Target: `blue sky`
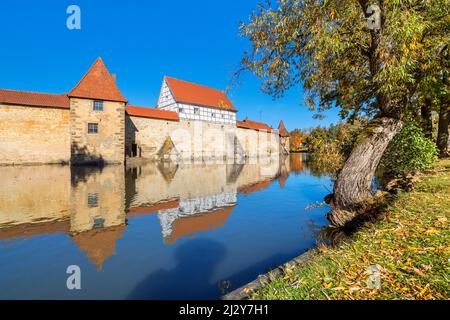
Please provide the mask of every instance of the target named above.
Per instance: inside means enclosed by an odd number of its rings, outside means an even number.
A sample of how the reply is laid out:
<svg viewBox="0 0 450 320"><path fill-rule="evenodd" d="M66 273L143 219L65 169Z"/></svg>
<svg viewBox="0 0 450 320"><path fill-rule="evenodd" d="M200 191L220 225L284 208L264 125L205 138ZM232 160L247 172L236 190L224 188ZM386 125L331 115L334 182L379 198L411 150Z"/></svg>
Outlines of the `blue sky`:
<svg viewBox="0 0 450 320"><path fill-rule="evenodd" d="M228 84L232 73L238 66L244 50L249 47L249 43L238 35L238 27L241 21L247 21L259 0L153 0L149 1L131 0L116 1L96 0L48 0L34 1L0 0L0 88L57 93L67 92L74 87L98 56L102 57L110 71L117 74L119 87L132 104L155 107L162 79L166 75L224 90ZM337 110L327 111L325 120L313 120L313 114L304 104L304 98L301 87L291 89L283 98L274 100L260 91L261 80L248 73L242 77L239 86L232 89L229 96L239 111L238 119L247 117L276 126L282 118L289 130L329 124L338 122ZM66 8L74 3L81 8L81 30L69 30L66 26Z"/></svg>

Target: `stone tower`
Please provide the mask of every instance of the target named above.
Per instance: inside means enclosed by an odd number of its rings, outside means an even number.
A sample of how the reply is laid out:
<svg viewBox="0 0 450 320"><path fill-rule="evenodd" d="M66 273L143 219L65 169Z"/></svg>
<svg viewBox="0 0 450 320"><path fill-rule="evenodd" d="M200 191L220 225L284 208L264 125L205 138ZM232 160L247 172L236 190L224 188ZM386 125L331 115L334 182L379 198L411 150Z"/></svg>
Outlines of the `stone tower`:
<svg viewBox="0 0 450 320"><path fill-rule="evenodd" d="M289 133L285 127L283 120L281 120L278 130L279 130L280 140L280 153L289 154L290 152L290 142Z"/></svg>
<svg viewBox="0 0 450 320"><path fill-rule="evenodd" d="M120 91L116 84L114 79L106 67L101 58L98 58L75 88L68 94L70 101L70 125L71 159L72 164L98 163L119 164L123 164L125 160L125 108L127 100Z"/></svg>

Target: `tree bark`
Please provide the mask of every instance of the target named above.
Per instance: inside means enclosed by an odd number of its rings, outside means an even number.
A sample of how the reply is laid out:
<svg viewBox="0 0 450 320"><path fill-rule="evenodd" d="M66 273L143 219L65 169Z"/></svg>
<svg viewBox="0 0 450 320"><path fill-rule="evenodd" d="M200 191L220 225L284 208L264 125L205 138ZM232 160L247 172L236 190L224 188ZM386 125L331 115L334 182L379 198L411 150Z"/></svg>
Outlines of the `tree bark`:
<svg viewBox="0 0 450 320"><path fill-rule="evenodd" d="M371 187L373 178L376 170L383 155L390 142L403 126L403 121L392 118L383 117L376 120L369 126L373 128L369 134L356 145L337 178L334 189L333 210L327 217L334 226L341 227L345 225L356 217L358 211L364 204L368 200L372 197Z"/></svg>
<svg viewBox="0 0 450 320"><path fill-rule="evenodd" d="M422 126L425 135L428 139L432 140L433 138L433 130L432 111L431 113L432 107L432 101L430 98L426 98L424 104L421 108Z"/></svg>
<svg viewBox="0 0 450 320"><path fill-rule="evenodd" d="M437 146L439 150L440 156L442 158L449 156L448 146L449 140L449 135L450 113L450 107L448 101L444 100L440 108L439 117L439 124L437 142Z"/></svg>

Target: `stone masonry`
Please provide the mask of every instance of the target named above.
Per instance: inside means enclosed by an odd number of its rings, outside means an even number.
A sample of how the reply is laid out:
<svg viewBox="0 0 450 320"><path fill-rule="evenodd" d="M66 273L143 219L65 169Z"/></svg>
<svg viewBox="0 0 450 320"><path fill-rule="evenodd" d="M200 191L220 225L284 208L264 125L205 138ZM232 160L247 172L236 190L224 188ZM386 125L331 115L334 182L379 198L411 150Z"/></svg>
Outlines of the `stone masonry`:
<svg viewBox="0 0 450 320"><path fill-rule="evenodd" d="M271 157L283 152L286 148L286 131L283 125L283 135L265 124L248 120L236 121L236 110L224 92L176 79L165 77L161 91L161 97L168 97L173 110L130 106L100 57L76 86L67 94L50 94L0 89L0 165L65 164L88 164L92 163L123 164L127 159L136 158L147 160L187 161L196 160L225 160L229 162L251 158ZM185 116L191 108L192 118ZM160 96L158 105L163 105L162 101ZM280 136L284 143L280 144Z"/></svg>

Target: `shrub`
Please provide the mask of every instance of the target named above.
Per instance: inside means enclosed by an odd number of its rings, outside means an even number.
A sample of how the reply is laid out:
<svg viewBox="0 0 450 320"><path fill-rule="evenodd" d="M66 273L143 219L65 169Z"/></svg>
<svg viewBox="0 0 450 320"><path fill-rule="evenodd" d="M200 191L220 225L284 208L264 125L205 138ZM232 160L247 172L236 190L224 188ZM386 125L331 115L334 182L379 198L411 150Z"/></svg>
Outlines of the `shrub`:
<svg viewBox="0 0 450 320"><path fill-rule="evenodd" d="M312 156L312 169L318 172L330 174L336 174L342 167L345 161L349 156L354 146L358 136L364 127L366 122L362 120L357 120L352 123L339 123L328 128L317 127L311 130L307 138L308 149Z"/></svg>
<svg viewBox="0 0 450 320"><path fill-rule="evenodd" d="M434 143L430 140L426 138L421 128L419 128L414 122L409 122L396 136L390 144L383 157L380 164L380 168L386 175L391 176L407 175L407 174L431 168L437 159L438 152Z"/></svg>

